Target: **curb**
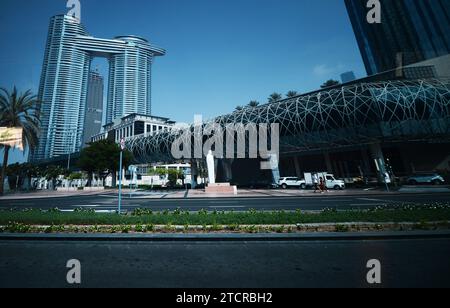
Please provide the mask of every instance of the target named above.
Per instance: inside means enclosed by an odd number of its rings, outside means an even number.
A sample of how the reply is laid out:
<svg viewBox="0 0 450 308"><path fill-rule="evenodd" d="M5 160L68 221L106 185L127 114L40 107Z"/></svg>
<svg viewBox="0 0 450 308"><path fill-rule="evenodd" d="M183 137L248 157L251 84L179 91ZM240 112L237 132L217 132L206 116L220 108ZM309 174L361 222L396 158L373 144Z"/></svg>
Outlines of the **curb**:
<svg viewBox="0 0 450 308"><path fill-rule="evenodd" d="M278 241L359 241L365 240L370 241L397 240L430 239L450 239L450 231L413 231L399 232L381 232L359 233L313 233L291 234L132 234L120 234L108 235L104 234L100 235L90 234L79 235L69 234L7 234L9 233L0 234L0 241L69 241L73 242L77 241L90 242L189 242L209 242L213 241L230 242L240 241L249 242Z"/></svg>
<svg viewBox="0 0 450 308"><path fill-rule="evenodd" d="M256 200L261 199L291 199L308 198L308 199L329 197L332 198L336 197L340 198L353 197L368 197L399 196L422 195L438 194L439 195L450 195L450 190L446 192L435 193L431 192L391 192L364 194L333 195L329 194L329 195L320 194L314 195L280 196L235 196L237 197L230 196L216 197L218 196L208 197L199 197L177 198L164 198L138 197L136 196L130 199L126 196L124 196L123 200L140 200L167 201L199 201L222 200L241 200L252 199Z"/></svg>

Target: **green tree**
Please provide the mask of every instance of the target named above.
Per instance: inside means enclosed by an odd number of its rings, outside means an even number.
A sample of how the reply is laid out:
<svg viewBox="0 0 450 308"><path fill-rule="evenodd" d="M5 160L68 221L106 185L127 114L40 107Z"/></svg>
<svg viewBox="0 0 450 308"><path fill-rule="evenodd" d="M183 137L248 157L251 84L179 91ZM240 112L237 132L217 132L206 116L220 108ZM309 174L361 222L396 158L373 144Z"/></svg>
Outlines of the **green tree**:
<svg viewBox="0 0 450 308"><path fill-rule="evenodd" d="M32 178L36 178L44 176L44 170L40 167L31 163L26 163L19 165L17 170L16 171L12 170L9 167L7 172L8 178L13 177L16 179L16 189L23 185L27 184L26 186L27 190L31 189L31 182ZM10 186L11 184L11 178L10 180Z"/></svg>
<svg viewBox="0 0 450 308"><path fill-rule="evenodd" d="M269 103L274 103L279 101L282 100L282 95L278 93L274 93L272 94L271 94L269 98L268 97Z"/></svg>
<svg viewBox="0 0 450 308"><path fill-rule="evenodd" d="M148 171L150 176L155 176L155 175L164 177L167 176L169 183L169 187L175 187L177 184L178 180L185 180L185 176L183 171L182 170L162 168L157 168L153 170Z"/></svg>
<svg viewBox="0 0 450 308"><path fill-rule="evenodd" d="M68 171L60 166L56 165L50 165L44 170L43 175L46 179L52 183L52 188L56 190L57 182L58 178L61 176L66 176L68 175Z"/></svg>
<svg viewBox="0 0 450 308"><path fill-rule="evenodd" d="M109 140L103 140L91 144L86 148L82 150L78 164L79 167L84 171L88 173L88 186L92 184L93 173L97 173L101 177L103 182L110 175L112 175L113 182L111 186L116 187L116 179L117 171L119 171L120 151L121 151L120 146L114 142ZM125 169L132 163L132 154L128 151L125 150L123 154L123 168Z"/></svg>
<svg viewBox="0 0 450 308"><path fill-rule="evenodd" d="M253 100L254 101L250 101L248 105L248 107L253 108L255 108L259 106L261 104L257 101Z"/></svg>
<svg viewBox="0 0 450 308"><path fill-rule="evenodd" d="M296 91L289 91L286 95L287 98L292 98L297 96L300 94Z"/></svg>
<svg viewBox="0 0 450 308"><path fill-rule="evenodd" d="M15 86L11 92L10 92L2 88L0 90L0 127L17 128L23 128L23 145L31 150L37 147L40 122L39 119L40 104L35 95L29 90L24 93L19 94ZM8 164L10 146L3 146L4 152L3 162L0 177L0 195L4 194L4 181Z"/></svg>
<svg viewBox="0 0 450 308"><path fill-rule="evenodd" d="M324 89L331 87L333 87L341 84L339 83L341 82L331 79L327 81L322 85L321 84L321 88Z"/></svg>
<svg viewBox="0 0 450 308"><path fill-rule="evenodd" d="M8 182L10 189L15 190L16 190L21 186L21 182L23 179L25 175L25 171L23 167L18 163L10 165L6 168L6 174L8 177Z"/></svg>
<svg viewBox="0 0 450 308"><path fill-rule="evenodd" d="M244 108L241 106L237 106L235 109L236 112L242 111Z"/></svg>

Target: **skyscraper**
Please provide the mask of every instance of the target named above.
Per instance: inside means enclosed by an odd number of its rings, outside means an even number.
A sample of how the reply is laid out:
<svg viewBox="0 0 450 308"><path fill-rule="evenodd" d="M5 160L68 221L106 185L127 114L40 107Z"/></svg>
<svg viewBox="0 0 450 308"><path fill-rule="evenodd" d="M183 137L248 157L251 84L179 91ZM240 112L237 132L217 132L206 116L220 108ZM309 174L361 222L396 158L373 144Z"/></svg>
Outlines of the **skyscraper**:
<svg viewBox="0 0 450 308"><path fill-rule="evenodd" d="M346 83L351 82L357 79L356 78L356 77L354 72L352 71L348 71L350 72L346 72L342 74L341 75L341 79L342 83Z"/></svg>
<svg viewBox="0 0 450 308"><path fill-rule="evenodd" d="M86 30L79 20L73 17L65 15L59 15L52 18L50 24L38 97L42 101L41 120L42 125L38 148L33 155L34 160L47 159L79 151L82 147L85 125L89 75L92 59L96 57L107 58L110 66L109 73L107 108L107 122L134 113L151 114L151 65L155 56L161 56L165 54L165 50L151 45L147 40L133 36L121 36L114 39L102 39L89 36Z"/></svg>
<svg viewBox="0 0 450 308"><path fill-rule="evenodd" d="M83 139L83 147L90 143L92 136L99 134L102 128L103 112L103 104L104 82L104 78L97 72L90 72L88 86L88 91L86 111Z"/></svg>
<svg viewBox="0 0 450 308"><path fill-rule="evenodd" d="M450 50L450 1L446 0L381 0L381 24L370 24L367 20L368 9L366 0L345 0L346 5L354 30L367 72L370 75L394 69L398 67L411 64L449 54Z"/></svg>

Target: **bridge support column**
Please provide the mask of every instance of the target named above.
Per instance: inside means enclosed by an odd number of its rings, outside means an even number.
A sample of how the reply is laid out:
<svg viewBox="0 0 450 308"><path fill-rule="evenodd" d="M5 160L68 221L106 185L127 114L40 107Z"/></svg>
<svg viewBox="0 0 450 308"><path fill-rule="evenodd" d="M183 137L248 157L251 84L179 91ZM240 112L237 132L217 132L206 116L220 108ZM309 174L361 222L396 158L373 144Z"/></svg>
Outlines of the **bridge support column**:
<svg viewBox="0 0 450 308"><path fill-rule="evenodd" d="M269 164L271 167L272 172L273 184L274 184L278 185L281 175L280 177L279 162L279 158L277 154L270 154Z"/></svg>
<svg viewBox="0 0 450 308"><path fill-rule="evenodd" d="M361 167L363 175L362 173L362 175L364 178L368 178L370 176L371 170L371 166L369 156L366 148L363 148L362 150L361 148L362 165Z"/></svg>
<svg viewBox="0 0 450 308"><path fill-rule="evenodd" d="M329 152L324 152L324 157L326 164L327 172L331 174L333 174L333 168L330 155Z"/></svg>
<svg viewBox="0 0 450 308"><path fill-rule="evenodd" d="M377 170L377 174L379 183L384 184L385 182L385 175L387 170L384 156L380 143L376 143L369 146L370 154L371 152L371 157L375 162L375 163Z"/></svg>
<svg viewBox="0 0 450 308"><path fill-rule="evenodd" d="M302 178L303 178L303 177L300 166L299 159L297 156L293 158L296 174L297 177Z"/></svg>
<svg viewBox="0 0 450 308"><path fill-rule="evenodd" d="M231 182L233 178L232 165L234 161L234 159L224 159L220 162L222 162L223 176L225 182L227 183Z"/></svg>
<svg viewBox="0 0 450 308"><path fill-rule="evenodd" d="M195 160L191 160L191 188L194 189L196 188L198 184L197 179L199 174L198 169L197 161Z"/></svg>

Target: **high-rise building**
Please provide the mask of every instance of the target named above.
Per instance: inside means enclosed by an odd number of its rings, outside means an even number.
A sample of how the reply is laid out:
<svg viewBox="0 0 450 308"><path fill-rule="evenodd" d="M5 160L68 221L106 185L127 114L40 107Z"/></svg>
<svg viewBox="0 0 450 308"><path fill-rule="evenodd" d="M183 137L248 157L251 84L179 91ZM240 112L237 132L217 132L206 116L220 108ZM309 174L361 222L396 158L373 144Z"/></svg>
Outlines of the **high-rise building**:
<svg viewBox="0 0 450 308"><path fill-rule="evenodd" d="M34 160L47 159L79 151L83 144L86 114L89 75L92 59L96 57L102 57L108 59L110 67L109 72L107 107L107 122L135 113L151 114L151 68L154 57L165 55L165 50L152 45L145 39L133 36L122 36L111 39L101 39L90 36L78 19L67 15L58 15L51 18L38 97L42 101L41 118L42 127L39 141L39 145L33 156Z"/></svg>
<svg viewBox="0 0 450 308"><path fill-rule="evenodd" d="M346 83L351 82L356 80L356 77L353 71L348 71L350 72L346 72L342 74L341 75L341 79L342 83Z"/></svg>
<svg viewBox="0 0 450 308"><path fill-rule="evenodd" d="M354 30L368 75L371 75L395 69L399 67L450 54L450 0L381 0L381 24L370 24L367 20L368 11L367 0L345 0L346 5Z"/></svg>
<svg viewBox="0 0 450 308"><path fill-rule="evenodd" d="M88 86L88 91L86 111L84 128L83 143L83 147L91 142L91 137L97 134L99 134L102 128L103 110L104 78L97 72L90 72Z"/></svg>

